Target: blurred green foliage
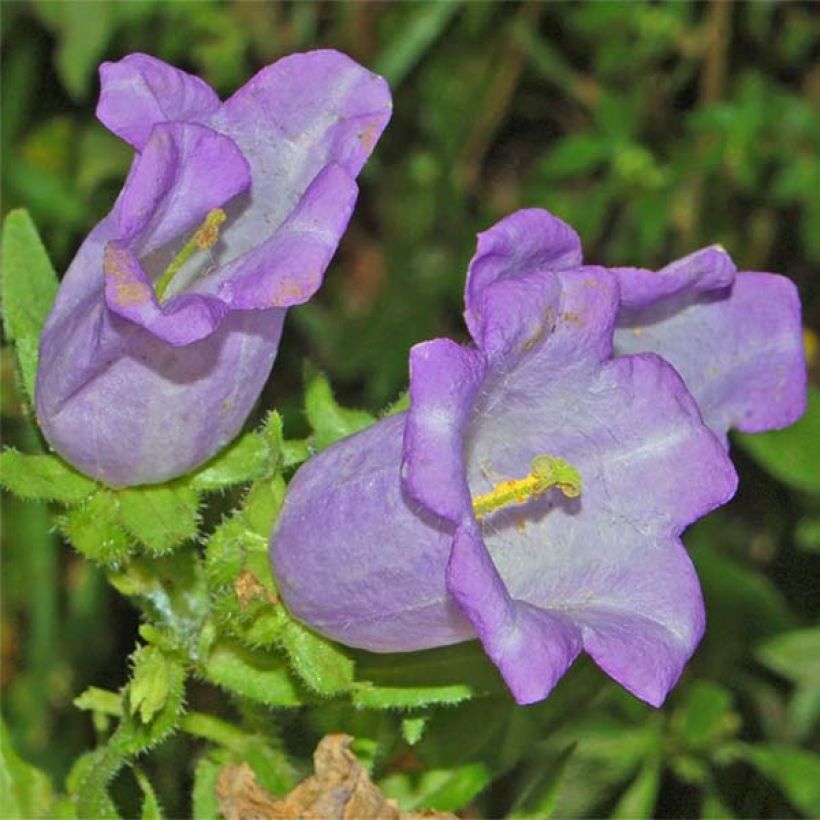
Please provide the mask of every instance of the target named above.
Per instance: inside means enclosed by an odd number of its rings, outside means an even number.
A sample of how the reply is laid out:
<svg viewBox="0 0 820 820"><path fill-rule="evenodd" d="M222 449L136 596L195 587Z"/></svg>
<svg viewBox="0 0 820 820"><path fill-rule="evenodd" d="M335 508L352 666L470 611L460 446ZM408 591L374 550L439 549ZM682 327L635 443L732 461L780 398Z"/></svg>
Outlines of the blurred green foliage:
<svg viewBox="0 0 820 820"><path fill-rule="evenodd" d="M608 682L590 664L580 663L544 704L516 708L479 650L473 645L393 657L343 651L288 618L266 573L265 540L290 471L311 452L365 425L405 388L408 346L436 335L464 335L460 321L462 278L476 233L519 206L545 206L578 228L590 262L659 266L700 246L721 242L742 268L786 272L800 287L808 329L820 324L820 65L820 18L812 2L703 3L257 2L79 2L4 2L0 139L3 209L27 208L58 271L64 270L84 234L110 207L130 164L131 151L93 119L97 64L142 49L201 75L225 95L283 53L317 47L337 47L387 77L394 91L395 117L364 174L358 210L317 300L289 314L285 343L261 407L278 409L211 463L178 483L150 491L112 492L80 477L44 453L15 469L16 454L3 455L3 482L29 502L3 495L1 816L109 816L117 803L125 816L187 816L215 816L214 783L224 762L246 760L265 789L281 795L309 771L309 753L322 733L347 731L378 784L406 808L468 809L472 816L816 816L820 811L820 676L817 670L820 550L820 409L815 388L808 417L789 431L737 439L741 489L734 503L694 527L687 538L704 587L710 621L706 639L666 708L655 713ZM4 264L27 264L33 275L22 291L4 291L6 342L15 342L30 384L41 314L21 309L10 322L9 305L29 305L50 292L48 262L29 235L34 228L18 213L4 239ZM42 442L27 417L10 347L0 359L4 439L26 454L42 453Z"/></svg>

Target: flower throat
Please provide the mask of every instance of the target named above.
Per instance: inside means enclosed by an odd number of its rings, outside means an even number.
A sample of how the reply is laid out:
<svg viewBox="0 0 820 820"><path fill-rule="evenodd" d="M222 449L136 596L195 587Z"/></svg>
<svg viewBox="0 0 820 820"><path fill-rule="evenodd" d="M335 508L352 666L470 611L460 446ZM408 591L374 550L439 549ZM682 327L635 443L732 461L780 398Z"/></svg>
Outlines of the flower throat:
<svg viewBox="0 0 820 820"><path fill-rule="evenodd" d="M175 275L197 250L207 250L214 246L218 240L220 227L226 220L227 216L224 210L219 207L210 211L202 224L174 258L156 282L155 291L158 300L163 302L163 297L168 286Z"/></svg>

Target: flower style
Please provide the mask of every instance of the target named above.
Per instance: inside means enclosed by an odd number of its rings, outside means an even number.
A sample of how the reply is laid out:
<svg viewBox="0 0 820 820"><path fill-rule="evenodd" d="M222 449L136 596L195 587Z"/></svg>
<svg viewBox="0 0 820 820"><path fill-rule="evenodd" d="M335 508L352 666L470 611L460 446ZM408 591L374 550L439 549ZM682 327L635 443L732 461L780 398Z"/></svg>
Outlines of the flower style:
<svg viewBox="0 0 820 820"><path fill-rule="evenodd" d="M51 445L80 470L114 486L159 482L186 472L210 457L237 434L262 389L276 355L286 308L306 301L316 291L350 217L357 194L356 178L390 117L391 101L386 83L339 52L317 51L289 56L264 69L223 103L205 82L149 56L139 53L102 66L98 119L138 151L127 180L111 212L89 233L66 274L42 336L36 394L38 420Z"/></svg>
<svg viewBox="0 0 820 820"><path fill-rule="evenodd" d="M720 438L703 423L698 407L674 367L653 352L614 356L612 336L634 335L636 315L623 311L624 329L614 333L623 291L627 310L654 306L681 335L691 318L693 372L715 357L733 385L732 354L744 365L744 313L724 306L707 321L701 316L719 298L732 301L731 276L725 273L720 292L701 304L697 290L676 321L673 304L662 303L660 284L642 304L635 300L641 273L582 265L579 239L569 227L542 210L524 210L508 217L481 236L467 275L465 320L474 344L465 347L443 338L416 345L410 355L410 409L340 442L307 462L293 478L271 546L271 558L282 596L294 614L323 633L346 644L377 651L407 651L460 642L478 636L519 704L543 700L583 648L613 678L648 703L660 706L700 639L704 628L704 607L695 571L679 537L684 527L734 495L737 477ZM749 385L707 397L714 425L734 418L723 405L761 396ZM793 301L787 287L785 303L767 308L787 317L777 326L793 334ZM660 319L656 336L663 350L675 351L675 336ZM734 323L715 335L716 322Z"/></svg>

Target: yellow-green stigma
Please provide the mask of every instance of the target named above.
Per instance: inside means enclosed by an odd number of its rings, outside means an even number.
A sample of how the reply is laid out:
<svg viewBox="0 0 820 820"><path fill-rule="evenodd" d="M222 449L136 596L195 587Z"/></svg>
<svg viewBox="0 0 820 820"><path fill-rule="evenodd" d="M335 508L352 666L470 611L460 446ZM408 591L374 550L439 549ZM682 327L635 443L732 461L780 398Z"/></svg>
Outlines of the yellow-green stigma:
<svg viewBox="0 0 820 820"><path fill-rule="evenodd" d="M188 241L174 258L156 282L154 288L158 300L162 301L168 286L175 275L197 250L206 250L212 247L218 240L220 227L227 219L226 212L220 208L209 211L202 225L197 229L192 238Z"/></svg>
<svg viewBox="0 0 820 820"><path fill-rule="evenodd" d="M568 498L577 497L581 492L581 478L577 469L560 458L540 454L531 461L531 472L523 478L506 480L499 483L490 491L473 498L472 504L477 520L510 505L520 505L538 497L553 488L557 488Z"/></svg>

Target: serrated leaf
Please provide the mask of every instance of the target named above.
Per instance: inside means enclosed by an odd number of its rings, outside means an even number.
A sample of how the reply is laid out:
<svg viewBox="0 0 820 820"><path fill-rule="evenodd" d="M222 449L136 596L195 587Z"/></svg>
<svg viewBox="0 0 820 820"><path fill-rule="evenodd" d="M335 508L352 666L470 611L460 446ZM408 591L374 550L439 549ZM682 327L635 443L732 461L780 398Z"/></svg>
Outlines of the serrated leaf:
<svg viewBox="0 0 820 820"><path fill-rule="evenodd" d="M41 331L53 303L58 286L56 275L31 217L24 209L9 211L3 224L2 255L3 270L2 281L2 302L4 330L7 338L25 346L25 352L20 361L24 385L29 398L33 400L37 361L36 350Z"/></svg>
<svg viewBox="0 0 820 820"><path fill-rule="evenodd" d="M736 434L736 441L760 463L766 470L785 484L808 493L820 495L820 390L809 384L807 411L803 417L788 428L757 434Z"/></svg>
<svg viewBox="0 0 820 820"><path fill-rule="evenodd" d="M275 462L268 442L264 436L255 432L250 432L237 439L193 474L190 479L191 486L196 490L205 491L216 490L257 479L269 472Z"/></svg>
<svg viewBox="0 0 820 820"><path fill-rule="evenodd" d="M807 750L791 746L774 744L768 745L744 745L737 747L741 757L753 766L763 775L778 787L793 806L810 817L816 817L820 808L820 755Z"/></svg>
<svg viewBox="0 0 820 820"><path fill-rule="evenodd" d="M347 691L353 683L354 663L339 647L328 640L314 633L297 621L290 619L281 633L281 643L289 655L295 670L302 680L313 690L322 696L330 696Z"/></svg>
<svg viewBox="0 0 820 820"><path fill-rule="evenodd" d="M457 704L473 697L473 691L469 686L461 684L446 686L424 687L392 687L361 684L354 689L351 698L356 707L379 710L390 709L414 709L436 704Z"/></svg>
<svg viewBox="0 0 820 820"><path fill-rule="evenodd" d="M249 529L267 541L270 537L273 525L277 517L284 499L286 488L285 482L281 476L277 476L271 479L261 479L252 486L246 498L242 511L241 517Z"/></svg>
<svg viewBox="0 0 820 820"><path fill-rule="evenodd" d="M0 455L0 485L22 498L52 500L68 504L77 503L91 495L99 485L94 481L86 477L54 455L32 454L24 454L12 449L6 449Z"/></svg>
<svg viewBox="0 0 820 820"><path fill-rule="evenodd" d="M118 491L117 496L120 507L120 519L125 529L136 539L145 545L153 554L160 555L169 552L180 543L196 536L198 528L198 515L199 497L193 488L179 485L130 488Z"/></svg>
<svg viewBox="0 0 820 820"><path fill-rule="evenodd" d="M373 416L364 411L342 408L335 400L328 380L322 374L316 374L310 378L306 389L305 404L307 419L314 432L312 442L317 450L321 450L333 443L371 425L374 421Z"/></svg>
<svg viewBox="0 0 820 820"><path fill-rule="evenodd" d="M12 747L10 735L4 721L0 718L0 818L46 818L50 816L54 797L51 783L47 775L24 761Z"/></svg>
<svg viewBox="0 0 820 820"><path fill-rule="evenodd" d="M756 654L759 660L769 668L777 672L786 678L795 682L813 682L820 683L820 627L791 631L767 640L758 647Z"/></svg>
<svg viewBox="0 0 820 820"><path fill-rule="evenodd" d="M128 707L131 714L138 715L143 723L148 723L165 705L170 694L170 684L173 664L163 652L152 646L142 646L136 652L133 659L134 669L131 683L128 688Z"/></svg>
<svg viewBox="0 0 820 820"><path fill-rule="evenodd" d="M134 676L126 690L125 701L128 705L128 714L124 717L110 741L127 756L137 755L159 743L177 728L184 706L185 671L181 664L154 647L139 647L136 654Z"/></svg>
<svg viewBox="0 0 820 820"><path fill-rule="evenodd" d="M284 658L275 653L250 650L238 644L223 639L215 641L211 648L203 670L206 677L214 683L227 690L260 703L271 706L297 706L304 702L304 696L292 675Z"/></svg>
<svg viewBox="0 0 820 820"><path fill-rule="evenodd" d="M117 500L113 492L104 489L98 491L79 506L70 508L67 513L57 519L59 529L70 543L86 558L110 566L117 566L126 559L134 547L132 540L120 524Z"/></svg>

